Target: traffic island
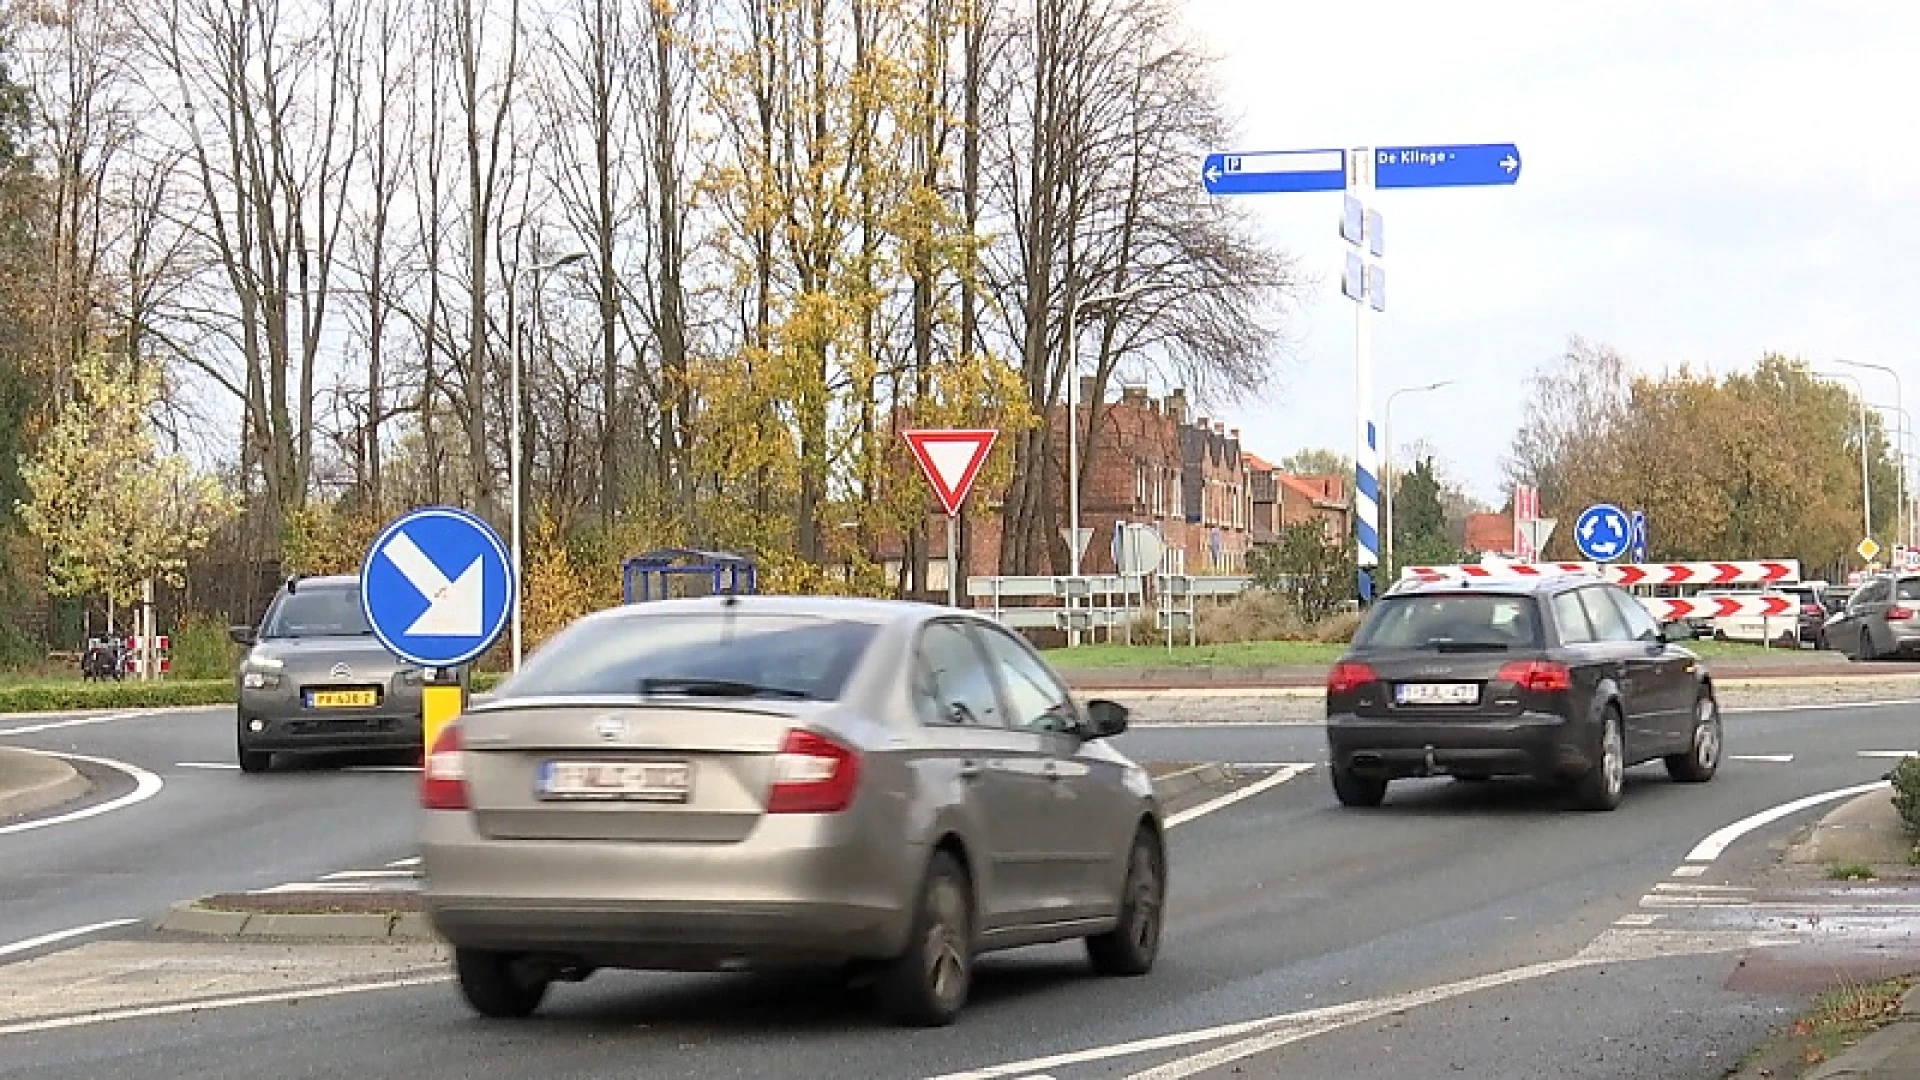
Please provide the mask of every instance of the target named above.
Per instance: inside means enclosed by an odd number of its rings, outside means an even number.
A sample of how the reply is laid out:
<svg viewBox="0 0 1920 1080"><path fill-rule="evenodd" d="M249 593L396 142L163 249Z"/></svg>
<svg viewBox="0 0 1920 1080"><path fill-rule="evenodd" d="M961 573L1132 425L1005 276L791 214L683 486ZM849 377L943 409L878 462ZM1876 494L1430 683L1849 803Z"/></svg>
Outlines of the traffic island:
<svg viewBox="0 0 1920 1080"><path fill-rule="evenodd" d="M159 931L234 938L352 940L388 940L398 942L429 942L438 940L423 914L418 893L395 890L363 893L307 892L217 894L174 905L156 926Z"/></svg>
<svg viewBox="0 0 1920 1080"><path fill-rule="evenodd" d="M56 756L9 748L0 748L0 821L46 810L81 797L92 790L92 782L66 761Z"/></svg>
<svg viewBox="0 0 1920 1080"><path fill-rule="evenodd" d="M420 893L408 889L361 892L325 891L215 894L175 904L155 926L157 931L208 937L272 940L439 942L423 912ZM1217 763L1158 763L1148 767L1166 813L1170 815L1249 782L1249 775Z"/></svg>

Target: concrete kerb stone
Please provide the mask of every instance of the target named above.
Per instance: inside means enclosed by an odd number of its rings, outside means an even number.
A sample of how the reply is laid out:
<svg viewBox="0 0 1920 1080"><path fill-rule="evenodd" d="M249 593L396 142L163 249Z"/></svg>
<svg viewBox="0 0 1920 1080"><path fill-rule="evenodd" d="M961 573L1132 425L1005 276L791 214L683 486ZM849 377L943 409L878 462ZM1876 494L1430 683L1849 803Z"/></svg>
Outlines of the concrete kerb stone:
<svg viewBox="0 0 1920 1080"><path fill-rule="evenodd" d="M1164 804L1170 804L1198 791L1230 783L1231 777L1225 767L1217 763L1201 763L1170 773L1155 777L1154 784L1156 792Z"/></svg>
<svg viewBox="0 0 1920 1080"><path fill-rule="evenodd" d="M298 913L227 910L205 906L199 900L176 903L154 928L162 932L244 939L352 940L433 942L439 940L422 912L413 911Z"/></svg>
<svg viewBox="0 0 1920 1080"><path fill-rule="evenodd" d="M1802 1080L1838 1080L1849 1077L1861 1078L1905 1076L1912 1075L1903 1069L1895 1071L1901 1063L1892 1061L1897 1056L1912 1057L1911 1050L1920 1043L1920 986L1914 986L1903 995L1898 1016L1837 1056L1802 1076Z"/></svg>
<svg viewBox="0 0 1920 1080"><path fill-rule="evenodd" d="M80 797L92 790L93 782L63 759L54 756L0 747L0 819L46 810Z"/></svg>
<svg viewBox="0 0 1920 1080"><path fill-rule="evenodd" d="M1800 865L1863 864L1870 866L1905 866L1912 846L1894 804L1891 789L1882 789L1857 796L1824 814L1815 824L1801 831L1788 843L1784 856L1784 862Z"/></svg>

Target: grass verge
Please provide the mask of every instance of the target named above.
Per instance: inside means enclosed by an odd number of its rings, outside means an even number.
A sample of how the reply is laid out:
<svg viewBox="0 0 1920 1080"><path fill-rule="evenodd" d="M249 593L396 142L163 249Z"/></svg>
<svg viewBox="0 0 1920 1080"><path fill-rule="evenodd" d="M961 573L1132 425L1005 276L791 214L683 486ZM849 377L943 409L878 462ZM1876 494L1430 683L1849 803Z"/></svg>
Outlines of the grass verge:
<svg viewBox="0 0 1920 1080"><path fill-rule="evenodd" d="M1920 979L1920 975L1905 975L1869 984L1843 985L1822 995L1806 1013L1747 1056L1733 1075L1793 1080L1840 1055L1868 1035L1898 1017L1902 997Z"/></svg>

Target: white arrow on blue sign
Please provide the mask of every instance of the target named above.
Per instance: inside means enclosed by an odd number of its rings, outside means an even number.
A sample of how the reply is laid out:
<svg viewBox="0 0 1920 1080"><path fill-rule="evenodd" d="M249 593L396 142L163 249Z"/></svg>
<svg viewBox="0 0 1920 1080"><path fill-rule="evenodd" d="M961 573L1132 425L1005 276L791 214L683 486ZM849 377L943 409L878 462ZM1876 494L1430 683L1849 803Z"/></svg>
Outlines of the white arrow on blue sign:
<svg viewBox="0 0 1920 1080"><path fill-rule="evenodd" d="M1587 508L1578 517L1575 528L1576 543L1581 553L1590 560L1604 562L1616 559L1627 553L1633 538L1632 526L1627 514L1611 504L1597 504Z"/></svg>
<svg viewBox="0 0 1920 1080"><path fill-rule="evenodd" d="M1382 189L1427 188L1463 186L1502 186L1516 184L1522 165L1517 145L1505 143L1395 147L1383 147L1376 150L1375 187Z"/></svg>
<svg viewBox="0 0 1920 1080"><path fill-rule="evenodd" d="M360 574L362 604L377 639L398 658L423 667L455 667L472 661L491 647L508 625L514 601L513 572L505 543L486 522L468 511L447 507L431 507L414 510L390 523L368 549Z"/></svg>
<svg viewBox="0 0 1920 1080"><path fill-rule="evenodd" d="M1633 560L1638 563L1646 563L1648 555L1648 535L1646 515L1641 509L1632 512L1632 550Z"/></svg>

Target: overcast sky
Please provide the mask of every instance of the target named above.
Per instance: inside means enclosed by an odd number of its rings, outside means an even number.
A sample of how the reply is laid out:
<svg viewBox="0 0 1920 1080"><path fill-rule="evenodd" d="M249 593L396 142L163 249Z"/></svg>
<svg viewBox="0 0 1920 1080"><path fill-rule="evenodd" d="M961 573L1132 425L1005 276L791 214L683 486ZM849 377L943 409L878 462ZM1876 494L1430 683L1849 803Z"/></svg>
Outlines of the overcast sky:
<svg viewBox="0 0 1920 1080"><path fill-rule="evenodd" d="M1687 363L1724 373L1776 350L1824 363L1840 356L1892 365L1907 379L1907 408L1920 414L1920 365L1913 362L1920 297L1920 134L1913 119L1920 96L1920 5L1895 2L1563 2L1187 0L1189 25L1217 56L1228 106L1242 122L1235 150L1515 142L1524 162L1517 186L1391 191L1378 196L1387 238L1388 310L1373 321L1376 408L1394 388L1454 377L1456 386L1400 398L1392 414L1396 444L1426 438L1471 490L1497 503L1527 373L1577 334L1616 346L1647 370ZM1247 431L1247 448L1273 459L1306 445L1353 451L1354 311L1339 291L1339 193L1241 195L1263 227L1320 278L1296 319L1289 360L1270 392L1222 416ZM1893 379L1865 371L1870 401L1893 403Z"/></svg>

